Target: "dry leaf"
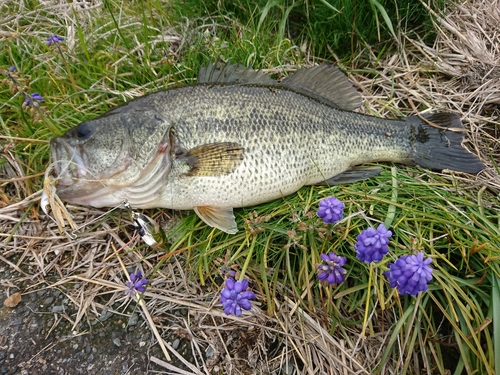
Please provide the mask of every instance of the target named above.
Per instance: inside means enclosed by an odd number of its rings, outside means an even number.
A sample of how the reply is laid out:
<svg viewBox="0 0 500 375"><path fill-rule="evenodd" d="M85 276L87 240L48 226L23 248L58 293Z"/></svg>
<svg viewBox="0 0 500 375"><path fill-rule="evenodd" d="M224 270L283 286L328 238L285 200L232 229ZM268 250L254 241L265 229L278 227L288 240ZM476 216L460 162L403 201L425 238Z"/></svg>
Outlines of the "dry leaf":
<svg viewBox="0 0 500 375"><path fill-rule="evenodd" d="M21 294L18 292L8 297L4 302L4 306L9 308L13 308L17 306L21 301Z"/></svg>

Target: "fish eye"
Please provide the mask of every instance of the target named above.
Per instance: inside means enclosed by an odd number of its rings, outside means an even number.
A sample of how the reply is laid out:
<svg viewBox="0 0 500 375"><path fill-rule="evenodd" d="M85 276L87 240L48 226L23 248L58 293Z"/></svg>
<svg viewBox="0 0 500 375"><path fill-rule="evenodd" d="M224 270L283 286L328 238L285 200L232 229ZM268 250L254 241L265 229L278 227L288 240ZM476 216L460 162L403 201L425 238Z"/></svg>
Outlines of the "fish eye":
<svg viewBox="0 0 500 375"><path fill-rule="evenodd" d="M85 140L89 138L93 133L94 131L94 127L91 123L85 122L83 122L77 126L76 131L77 137L81 140Z"/></svg>

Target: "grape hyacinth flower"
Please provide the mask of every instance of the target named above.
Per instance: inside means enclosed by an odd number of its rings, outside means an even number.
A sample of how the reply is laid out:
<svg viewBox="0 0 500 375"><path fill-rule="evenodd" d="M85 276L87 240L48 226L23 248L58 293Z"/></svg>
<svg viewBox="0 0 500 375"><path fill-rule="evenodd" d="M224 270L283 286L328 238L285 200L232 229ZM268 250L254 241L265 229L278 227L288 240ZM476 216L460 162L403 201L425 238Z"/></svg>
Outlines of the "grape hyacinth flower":
<svg viewBox="0 0 500 375"><path fill-rule="evenodd" d="M28 107L32 105L38 105L34 102L37 101L44 102L44 100L42 96L37 92L32 93L34 94L26 94L26 98L24 104L23 102L23 107Z"/></svg>
<svg viewBox="0 0 500 375"><path fill-rule="evenodd" d="M420 292L424 292L428 290L428 284L433 278L432 274L433 270L430 266L432 259L428 258L424 259L424 252L420 252L415 255L405 255L400 257L393 263L389 263L389 270L383 274L387 277L392 288L396 287L401 295L408 294L415 296Z"/></svg>
<svg viewBox="0 0 500 375"><path fill-rule="evenodd" d="M60 42L61 42L65 39L64 38L55 34L52 34L51 36L47 38L47 45L49 46L57 44Z"/></svg>
<svg viewBox="0 0 500 375"><path fill-rule="evenodd" d="M251 291L247 291L249 283L246 279L240 281L236 281L232 278L228 278L226 281L226 287L222 290L220 300L223 306L225 314L228 315L234 314L238 317L242 315L242 309L247 310L251 310L251 304L250 300L252 300L256 298L254 293Z"/></svg>
<svg viewBox="0 0 500 375"><path fill-rule="evenodd" d="M341 220L343 216L344 203L334 197L329 197L321 200L319 204L319 208L317 212L317 216L323 219L324 223L333 224Z"/></svg>
<svg viewBox="0 0 500 375"><path fill-rule="evenodd" d="M367 264L380 261L388 252L388 247L389 239L392 235L392 232L386 229L384 224L382 223L375 229L371 227L365 230L359 235L357 237L357 241L355 245L356 254L357 258Z"/></svg>
<svg viewBox="0 0 500 375"><path fill-rule="evenodd" d="M130 297L136 294L134 293L136 292L142 293L145 292L145 287L149 282L147 279L143 278L143 276L140 270L135 273L131 273L130 276L130 281L126 282L127 289L125 292L126 295Z"/></svg>
<svg viewBox="0 0 500 375"><path fill-rule="evenodd" d="M338 284L342 283L345 279L345 274L348 272L341 266L344 266L347 260L345 257L339 256L334 253L333 251L328 254L321 254L320 256L323 262L317 266L318 272L318 279L321 281L325 281L331 285Z"/></svg>

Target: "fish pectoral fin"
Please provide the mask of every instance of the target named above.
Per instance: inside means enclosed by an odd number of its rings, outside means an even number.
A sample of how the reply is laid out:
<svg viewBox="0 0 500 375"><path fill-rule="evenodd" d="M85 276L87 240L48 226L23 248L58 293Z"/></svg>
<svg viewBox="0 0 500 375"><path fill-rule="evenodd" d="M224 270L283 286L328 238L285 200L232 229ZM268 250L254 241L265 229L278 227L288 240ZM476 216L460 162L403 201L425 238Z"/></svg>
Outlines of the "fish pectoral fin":
<svg viewBox="0 0 500 375"><path fill-rule="evenodd" d="M210 63L207 65L200 68L197 80L197 83L224 83L257 84L277 85L277 82L261 71L257 71L240 64L235 64L225 63L219 60L215 63Z"/></svg>
<svg viewBox="0 0 500 375"><path fill-rule="evenodd" d="M330 64L323 64L321 65L302 69L282 80L281 84L297 91L302 92L328 104L340 109L351 111L361 106L362 102L361 96L355 89L345 74L336 67Z"/></svg>
<svg viewBox="0 0 500 375"><path fill-rule="evenodd" d="M220 142L218 143L206 144L194 148L189 151L183 156L190 168L186 175L189 176L215 176L226 175L234 171L239 166L243 159L244 155L244 149L240 144L232 142Z"/></svg>
<svg viewBox="0 0 500 375"><path fill-rule="evenodd" d="M378 166L355 166L345 171L315 185L336 185L356 182L364 180L376 176L382 172L382 168Z"/></svg>
<svg viewBox="0 0 500 375"><path fill-rule="evenodd" d="M229 234L234 234L238 231L237 226L233 212L233 208L225 208L206 206L199 206L194 208L194 210L199 217L208 225L219 229Z"/></svg>

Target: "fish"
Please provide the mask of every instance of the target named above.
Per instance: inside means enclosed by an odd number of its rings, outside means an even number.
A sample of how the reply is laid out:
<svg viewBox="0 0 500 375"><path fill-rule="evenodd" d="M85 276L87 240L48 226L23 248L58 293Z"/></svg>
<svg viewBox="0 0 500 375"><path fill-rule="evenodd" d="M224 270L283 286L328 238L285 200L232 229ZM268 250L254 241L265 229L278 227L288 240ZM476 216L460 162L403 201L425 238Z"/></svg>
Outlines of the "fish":
<svg viewBox="0 0 500 375"><path fill-rule="evenodd" d="M114 207L125 201L135 209L164 208L179 210L193 210L207 224L230 234L238 232L233 208L253 206L292 194L307 185L332 185L349 183L373 177L381 172L381 167L367 163L389 162L416 165L436 171L449 170L474 174L486 168L480 159L462 146L465 130L458 115L445 112L417 115L399 119L385 119L354 112L362 103L362 98L342 71L329 63L300 69L279 82L262 72L241 65L218 61L201 67L196 83L154 92L125 103L94 119L85 121L50 141L51 154L59 198L68 203L98 207Z"/></svg>

